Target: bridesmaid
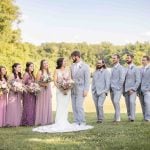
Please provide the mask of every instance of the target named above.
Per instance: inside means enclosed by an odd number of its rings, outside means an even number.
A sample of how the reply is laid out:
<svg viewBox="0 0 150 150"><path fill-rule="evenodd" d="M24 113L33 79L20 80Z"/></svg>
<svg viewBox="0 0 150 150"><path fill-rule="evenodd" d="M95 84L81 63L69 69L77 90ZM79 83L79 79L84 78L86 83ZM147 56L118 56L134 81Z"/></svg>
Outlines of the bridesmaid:
<svg viewBox="0 0 150 150"><path fill-rule="evenodd" d="M22 108L21 102L22 98L22 93L20 92L14 92L11 88L10 91L8 95L7 107L6 116L6 125L9 126L19 126L21 124ZM9 79L9 82L12 82L13 80L18 82L22 82L21 69L21 65L19 63L15 63L14 65L13 63L12 70L12 74Z"/></svg>
<svg viewBox="0 0 150 150"><path fill-rule="evenodd" d="M28 125L30 126L35 124L35 112L36 98L34 93L26 92L24 92L23 95L23 110L22 121L22 125L28 126ZM34 66L32 62L27 62L26 65L25 73L23 77L23 83L26 85L30 86L30 84L35 82L35 78L33 73L34 71Z"/></svg>
<svg viewBox="0 0 150 150"><path fill-rule="evenodd" d="M48 62L46 60L42 60L40 64L40 69L37 75L37 80L39 83L41 88L41 92L37 95L36 106L36 114L35 125L44 125L51 124L52 122L52 98L51 87L50 82L41 82L44 81L48 76L49 78L50 74L48 67Z"/></svg>
<svg viewBox="0 0 150 150"><path fill-rule="evenodd" d="M6 92L1 91L0 98L0 127L4 127L5 126L5 122L6 110L7 94L7 90ZM7 83L7 78L6 73L7 75L6 68L4 66L0 66L0 82Z"/></svg>

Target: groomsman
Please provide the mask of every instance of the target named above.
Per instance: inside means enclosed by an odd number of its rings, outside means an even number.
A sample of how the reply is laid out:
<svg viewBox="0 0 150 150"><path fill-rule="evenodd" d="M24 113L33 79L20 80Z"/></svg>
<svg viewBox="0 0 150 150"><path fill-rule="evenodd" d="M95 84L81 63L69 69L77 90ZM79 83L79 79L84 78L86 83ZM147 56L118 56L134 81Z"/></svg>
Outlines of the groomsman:
<svg viewBox="0 0 150 150"><path fill-rule="evenodd" d="M112 57L113 69L112 67L111 76L111 85L110 94L113 105L115 110L114 121L115 122L120 122L120 101L123 90L123 85L125 78L125 71L123 66L122 65L121 66L119 62L120 60L120 56L118 54L114 54Z"/></svg>
<svg viewBox="0 0 150 150"><path fill-rule="evenodd" d="M75 85L71 91L72 105L74 117L74 123L80 125L85 125L85 117L83 105L84 99L87 95L89 90L90 85L89 83L90 79L90 75L89 66L82 61L81 59L81 55L79 51L73 51L71 55L73 62L72 66L71 67L71 74L73 81L74 79Z"/></svg>
<svg viewBox="0 0 150 150"><path fill-rule="evenodd" d="M97 115L97 123L102 123L104 118L103 105L104 102L108 92L109 92L110 86L110 73L106 68L106 66L104 60L98 60L97 64L96 65L96 70L93 75L92 86L92 94L96 109Z"/></svg>
<svg viewBox="0 0 150 150"><path fill-rule="evenodd" d="M134 56L132 54L128 54L126 58L126 62L128 65L127 69L126 67L126 72L124 88L125 91L124 92L125 99L127 110L128 117L129 121L133 122L135 119L135 112L136 102L137 90L140 84L140 72L139 70L133 63Z"/></svg>
<svg viewBox="0 0 150 150"><path fill-rule="evenodd" d="M141 104L144 117L145 122L146 121L150 121L150 66L149 64L150 60L149 56L143 56L142 61L143 68L142 66L141 71L141 82L140 91L141 91L139 96Z"/></svg>

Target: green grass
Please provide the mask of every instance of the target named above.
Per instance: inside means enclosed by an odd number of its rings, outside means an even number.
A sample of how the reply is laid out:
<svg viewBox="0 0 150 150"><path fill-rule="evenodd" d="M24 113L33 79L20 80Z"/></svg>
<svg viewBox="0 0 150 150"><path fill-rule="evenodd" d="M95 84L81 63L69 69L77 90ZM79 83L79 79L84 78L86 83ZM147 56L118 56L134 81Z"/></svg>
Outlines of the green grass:
<svg viewBox="0 0 150 150"><path fill-rule="evenodd" d="M56 150L93 150L113 150L111 149L119 150L123 149L124 150L150 150L150 123L144 122L142 120L142 114L137 114L136 121L132 123L127 121L127 118L125 114L122 114L122 122L118 124L112 123L113 114L106 114L105 117L106 121L102 124L96 124L95 113L86 113L87 124L94 125L94 129L86 131L76 132L69 133L51 134L38 133L32 132L32 127L28 127L6 128L0 128L0 150ZM69 117L70 121L72 121L72 115L70 112Z"/></svg>

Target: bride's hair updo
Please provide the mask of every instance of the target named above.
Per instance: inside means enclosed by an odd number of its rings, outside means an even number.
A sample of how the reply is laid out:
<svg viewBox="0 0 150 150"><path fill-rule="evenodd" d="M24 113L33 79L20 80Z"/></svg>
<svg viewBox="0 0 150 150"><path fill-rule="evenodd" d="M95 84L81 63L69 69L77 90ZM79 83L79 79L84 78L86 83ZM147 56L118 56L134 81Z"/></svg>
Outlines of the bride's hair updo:
<svg viewBox="0 0 150 150"><path fill-rule="evenodd" d="M56 63L57 63L56 69L60 69L62 67L64 59L63 57L59 58L58 58Z"/></svg>

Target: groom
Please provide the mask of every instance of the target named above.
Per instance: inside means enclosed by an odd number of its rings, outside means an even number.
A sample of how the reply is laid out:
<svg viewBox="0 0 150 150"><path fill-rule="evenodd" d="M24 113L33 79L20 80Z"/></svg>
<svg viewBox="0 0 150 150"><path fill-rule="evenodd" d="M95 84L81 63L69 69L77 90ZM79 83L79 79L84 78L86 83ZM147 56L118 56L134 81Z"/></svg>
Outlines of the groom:
<svg viewBox="0 0 150 150"><path fill-rule="evenodd" d="M83 106L84 98L87 96L90 84L89 83L90 79L90 75L89 66L82 61L81 59L81 55L79 51L74 51L71 53L71 57L73 61L73 63L71 67L71 74L73 81L74 79L75 85L71 91L72 105L74 117L74 123L78 124L79 125L85 125L85 116Z"/></svg>

